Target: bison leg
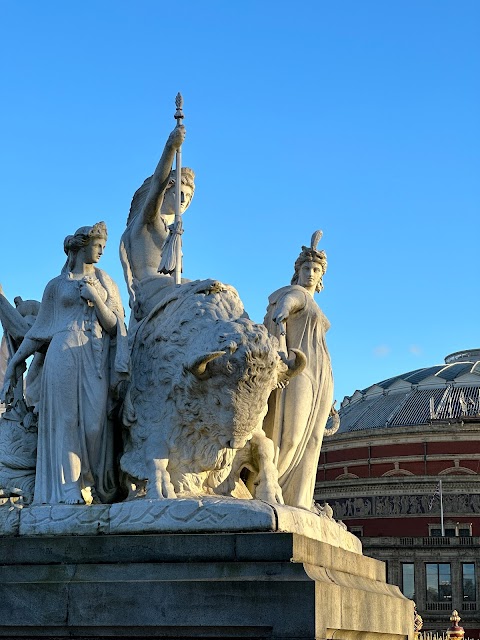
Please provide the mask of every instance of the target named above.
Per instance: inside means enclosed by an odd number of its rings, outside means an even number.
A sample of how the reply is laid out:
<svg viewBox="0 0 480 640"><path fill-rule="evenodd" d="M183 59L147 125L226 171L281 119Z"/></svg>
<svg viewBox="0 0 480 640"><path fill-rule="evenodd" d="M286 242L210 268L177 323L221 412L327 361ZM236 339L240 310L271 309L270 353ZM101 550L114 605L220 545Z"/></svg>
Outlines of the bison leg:
<svg viewBox="0 0 480 640"><path fill-rule="evenodd" d="M284 504L281 487L278 482L278 472L274 463L274 444L265 434L262 430L257 430L254 434L249 444L251 451L252 460L257 471L256 476L253 481L255 489L254 498L273 504Z"/></svg>
<svg viewBox="0 0 480 640"><path fill-rule="evenodd" d="M148 479L146 495L146 499L155 499L176 498L176 496L173 485L171 482L170 475L167 470L168 460L167 458L157 458L149 460L147 467L148 473Z"/></svg>

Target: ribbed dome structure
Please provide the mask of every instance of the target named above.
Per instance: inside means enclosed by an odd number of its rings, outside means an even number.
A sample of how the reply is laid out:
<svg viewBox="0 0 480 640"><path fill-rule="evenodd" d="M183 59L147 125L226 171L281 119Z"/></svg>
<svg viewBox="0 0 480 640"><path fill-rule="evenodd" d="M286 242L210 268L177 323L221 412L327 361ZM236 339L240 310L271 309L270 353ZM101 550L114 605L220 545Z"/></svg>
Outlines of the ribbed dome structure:
<svg viewBox="0 0 480 640"><path fill-rule="evenodd" d="M416 601L418 610L429 629L446 629L445 618L454 609L461 611L469 637L480 640L480 348L450 354L445 359L445 363L408 372L377 383L344 399L339 411L340 427L336 433L324 438L318 466L315 501L329 503L336 519L342 520L349 529L361 538L365 554L387 562L388 581L399 586L407 596ZM467 583L473 587L469 593Z"/></svg>
<svg viewBox="0 0 480 640"><path fill-rule="evenodd" d="M445 422L449 423L480 420L480 348L449 354L445 359L445 364L419 369L381 381L344 399L341 406L339 434L360 430L391 427L414 426Z"/></svg>

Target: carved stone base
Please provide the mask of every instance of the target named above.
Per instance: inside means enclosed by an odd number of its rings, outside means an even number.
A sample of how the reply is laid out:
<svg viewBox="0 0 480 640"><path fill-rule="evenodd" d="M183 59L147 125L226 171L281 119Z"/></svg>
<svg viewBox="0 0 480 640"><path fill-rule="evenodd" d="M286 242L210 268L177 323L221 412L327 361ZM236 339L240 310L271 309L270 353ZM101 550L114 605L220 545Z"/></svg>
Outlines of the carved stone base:
<svg viewBox="0 0 480 640"><path fill-rule="evenodd" d="M195 533L218 532L245 532L254 531L273 532L280 531L300 534L361 555L361 544L358 538L350 533L341 525L325 515L319 515L300 509L279 505L274 506L258 500L243 500L221 497L206 497L195 499L154 500L140 499L112 505L46 505L25 507L21 509L9 510L8 505L0 506L0 535L42 536L47 535L80 535L188 532Z"/></svg>
<svg viewBox="0 0 480 640"><path fill-rule="evenodd" d="M0 541L1 564L0 569L0 637L47 638L268 638L272 640L340 638L344 640L413 640L413 603L402 596L397 587L385 583L384 563L293 533L233 533L59 536L4 536Z"/></svg>

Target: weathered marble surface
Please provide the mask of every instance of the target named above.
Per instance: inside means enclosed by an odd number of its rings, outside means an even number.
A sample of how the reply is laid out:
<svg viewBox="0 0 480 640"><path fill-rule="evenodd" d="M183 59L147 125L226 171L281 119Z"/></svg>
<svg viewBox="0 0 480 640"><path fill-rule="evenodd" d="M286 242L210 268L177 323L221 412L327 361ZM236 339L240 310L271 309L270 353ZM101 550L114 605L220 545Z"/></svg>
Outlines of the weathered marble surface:
<svg viewBox="0 0 480 640"><path fill-rule="evenodd" d="M260 501L227 499L223 498L203 498L199 499L135 500L110 506L110 533L167 532L248 531L272 531L276 530L275 510L269 505Z"/></svg>
<svg viewBox="0 0 480 640"><path fill-rule="evenodd" d="M15 407L13 389L24 403L21 375L27 358L36 352L44 353L38 400L38 439L29 448L29 479L34 488L32 507L19 514L19 534L39 535L136 532L285 530L304 533L352 549L359 545L325 513L312 515L314 482L325 423L332 406L332 374L324 337L329 325L312 296L321 289L327 263L325 254L316 248L322 232L317 231L297 259L292 284L272 294L265 326L251 322L235 289L216 280L181 282L177 267L174 287L165 256L175 254L178 268L180 255L181 215L187 209L194 192L193 171L181 168L181 147L185 137L181 95L177 95L177 125L169 137L154 174L135 193L120 248L134 319L127 339L122 303L116 283L96 266L105 248L108 230L103 222L80 228L63 242L67 260L61 274L47 284L38 315L30 328L0 293L0 319L10 318L13 333L21 340L6 369L3 393L11 412ZM301 510L275 509L285 503ZM11 445L13 430L3 431ZM177 173L170 172L176 154ZM28 418L37 414L27 404ZM4 525L11 536L16 526ZM238 501L218 500L216 496L234 498ZM0 464L4 446L0 437ZM175 212L175 229L169 227ZM76 508L87 504L89 511Z"/></svg>
<svg viewBox="0 0 480 640"><path fill-rule="evenodd" d="M19 535L89 535L109 532L109 505L91 505L87 506L75 505L34 505L21 510L20 518Z"/></svg>
<svg viewBox="0 0 480 640"><path fill-rule="evenodd" d="M273 459L273 444L261 429L269 395L275 387L290 380L305 364L303 354L295 353L288 366L278 353L278 341L261 325L253 323L245 314L242 302L234 288L214 280L192 281L172 289L170 293L136 328L131 338L131 376L124 402L122 417L125 428L124 451L120 461L122 471L129 476L136 488L146 479L146 498L171 498L214 494L239 496L240 472L244 466L252 472L252 496L274 503L282 501Z"/></svg>
<svg viewBox="0 0 480 640"><path fill-rule="evenodd" d="M9 510L10 503L0 506L0 536L27 536L76 535L155 533L202 533L254 531L293 533L359 554L362 550L361 542L341 525L325 515L316 515L306 510L293 508L282 505L272 505L260 500L246 500L224 497L203 497L196 499L133 500L111 505L43 505Z"/></svg>
<svg viewBox="0 0 480 640"><path fill-rule="evenodd" d="M25 503L29 503L33 500L37 449L37 417L32 410L27 408L24 401L20 400L0 416L0 494L8 496L16 496L21 495Z"/></svg>
<svg viewBox="0 0 480 640"><path fill-rule="evenodd" d="M360 540L354 535L348 532L345 527L325 515L317 515L304 509L293 508L286 505L275 505L275 510L277 518L277 531L294 532L300 534L308 538L325 542L335 547L341 548L356 553L362 553L362 546Z"/></svg>

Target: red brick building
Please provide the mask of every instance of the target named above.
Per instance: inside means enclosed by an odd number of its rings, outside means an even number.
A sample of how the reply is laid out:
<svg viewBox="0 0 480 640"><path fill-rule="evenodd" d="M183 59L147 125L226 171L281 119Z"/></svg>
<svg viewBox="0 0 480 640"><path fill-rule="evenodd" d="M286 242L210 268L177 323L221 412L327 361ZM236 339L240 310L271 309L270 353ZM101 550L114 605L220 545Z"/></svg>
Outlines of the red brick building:
<svg viewBox="0 0 480 640"><path fill-rule="evenodd" d="M340 411L341 427L333 437L325 439L319 463L315 496L319 502L326 501L332 506L336 519L343 520L352 531L361 537L365 553L386 562L389 582L399 585L405 594L415 600L426 629L444 630L451 610L458 609L468 636L480 638L479 580L480 556L480 349L449 355L444 364L416 370L375 384L344 399ZM441 486L442 502L438 493Z"/></svg>

